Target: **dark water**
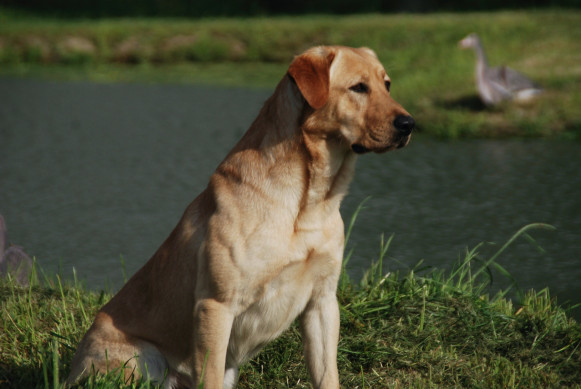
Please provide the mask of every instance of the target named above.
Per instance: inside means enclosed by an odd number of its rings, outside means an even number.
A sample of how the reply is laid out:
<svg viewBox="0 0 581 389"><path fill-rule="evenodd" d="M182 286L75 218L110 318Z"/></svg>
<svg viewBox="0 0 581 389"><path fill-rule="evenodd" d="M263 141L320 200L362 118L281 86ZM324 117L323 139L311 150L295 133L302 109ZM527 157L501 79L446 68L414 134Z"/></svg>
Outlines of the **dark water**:
<svg viewBox="0 0 581 389"><path fill-rule="evenodd" d="M85 83L62 83L0 79L0 213L4 215L12 242L25 247L47 273L60 272L65 278L72 278L72 267L90 288L117 287L122 283L122 258L130 275L152 255L174 226L189 202L204 188L212 171L253 120L270 91L179 86L109 85ZM490 255L524 225L538 221L556 226L556 231L535 230L530 233L545 252L541 252L521 237L498 260L514 277L522 289L549 287L559 302L581 303L581 182L579 174L581 151L580 143L547 141L468 141L438 142L415 137L407 148L382 155L365 155L359 159L356 176L342 210L346 221L361 201L371 195L358 219L349 246L354 248L349 271L357 279L377 256L381 234L394 235L384 266L390 270L411 268L422 258L425 265L446 269L467 249L481 242L496 242L482 247L483 256ZM502 278L493 285L503 286Z"/></svg>

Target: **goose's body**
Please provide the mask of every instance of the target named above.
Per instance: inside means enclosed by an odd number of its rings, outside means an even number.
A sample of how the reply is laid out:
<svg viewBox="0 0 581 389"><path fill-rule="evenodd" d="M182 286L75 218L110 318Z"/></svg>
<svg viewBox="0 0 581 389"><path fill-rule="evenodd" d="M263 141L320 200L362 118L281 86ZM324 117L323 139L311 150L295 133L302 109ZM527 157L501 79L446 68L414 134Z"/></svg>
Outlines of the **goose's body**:
<svg viewBox="0 0 581 389"><path fill-rule="evenodd" d="M482 44L478 36L474 32L459 42L460 47L465 48L471 48L475 51L477 59L476 64L476 84L479 95L482 101L486 105L495 105L503 101L508 100L522 101L527 100L543 91L537 84L524 75L506 66L492 67L489 66Z"/></svg>

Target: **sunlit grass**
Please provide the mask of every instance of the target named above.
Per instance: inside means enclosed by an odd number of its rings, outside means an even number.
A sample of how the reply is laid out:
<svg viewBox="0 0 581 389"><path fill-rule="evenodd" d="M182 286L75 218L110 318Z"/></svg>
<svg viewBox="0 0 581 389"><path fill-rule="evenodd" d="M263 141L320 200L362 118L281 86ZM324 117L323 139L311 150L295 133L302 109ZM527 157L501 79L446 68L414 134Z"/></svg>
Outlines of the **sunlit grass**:
<svg viewBox="0 0 581 389"><path fill-rule="evenodd" d="M477 247L466 252L464 257L450 272L421 270L419 266L404 274L389 272L386 257L392 238L381 239L377 258L360 282L355 283L343 273L338 292L341 314L341 336L339 344L338 362L342 386L351 388L464 387L472 388L543 387L578 387L581 383L581 327L558 306L547 290L526 292L519 304L505 299L503 291L490 298L487 294L489 269L493 268L512 279L499 263L505 248L515 240L529 237L528 231L535 228L552 228L541 223L522 228L489 258L481 258ZM97 310L111 297L110 293L89 291L77 282L64 283L60 277L32 276L31 286L22 289L9 280L0 282L0 387L60 387L68 371L74 348L90 324ZM311 388L303 359L300 333L296 323L241 370L239 388L288 387ZM154 388L153 382L123 382L117 371L105 377L92 377L81 387L92 388ZM348 227L348 235L353 227L359 208Z"/></svg>
<svg viewBox="0 0 581 389"><path fill-rule="evenodd" d="M536 136L571 138L581 138L581 121L578 114L581 96L581 13L577 10L521 11L509 12L333 16L318 16L189 20L183 19L152 19L50 20L15 16L0 10L0 75L65 79L85 79L103 82L168 82L274 88L294 56L312 45L331 44L372 47L377 53L392 78L392 94L415 116L419 131L442 137ZM459 50L456 43L469 32L477 32L481 37L492 65L506 64L528 75L544 87L547 92L528 105L510 104L494 109L484 108L477 98L474 83L474 56L472 52ZM91 48L82 49L79 43L71 43L70 36L87 40Z"/></svg>

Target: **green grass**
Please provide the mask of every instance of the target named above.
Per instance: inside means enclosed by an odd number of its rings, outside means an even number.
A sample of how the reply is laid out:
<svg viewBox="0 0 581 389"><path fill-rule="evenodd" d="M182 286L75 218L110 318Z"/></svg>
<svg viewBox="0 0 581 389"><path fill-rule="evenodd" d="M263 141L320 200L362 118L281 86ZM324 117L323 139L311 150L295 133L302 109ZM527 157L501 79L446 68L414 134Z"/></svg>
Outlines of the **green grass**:
<svg viewBox="0 0 581 389"><path fill-rule="evenodd" d="M577 10L523 11L455 14L323 16L186 20L182 19L125 19L75 20L40 19L0 10L0 75L107 81L202 83L206 84L273 88L294 56L312 45L331 44L372 47L377 52L393 80L392 94L415 116L419 131L441 137L536 137L581 138L581 121L578 111L581 101L581 13ZM492 65L506 64L529 75L546 89L544 95L527 105L508 104L497 109L484 109L477 99L473 80L474 56L472 52L459 50L456 43L470 32L477 32L481 36Z"/></svg>
<svg viewBox="0 0 581 389"><path fill-rule="evenodd" d="M467 252L464 259L449 273L440 271L422 272L415 269L406 274L387 273L385 260L391 239L381 241L378 258L358 285L343 273L338 292L341 314L341 336L339 344L338 361L342 388L534 388L581 387L581 327L551 298L548 290L526 292L519 306L504 298L503 292L491 297L486 294L489 268L503 270L498 260L504 249L516 239L527 238L529 229L550 227L538 224L524 227L493 255L487 259L479 257L477 247ZM88 291L78 284L64 285L60 277L43 277L43 283L32 282L30 287L20 288L9 280L0 283L0 387L19 388L58 388L66 375L75 346L90 324L97 310L112 296L108 293ZM239 388L311 387L302 356L302 346L298 326L294 325L278 339L269 345L253 360L241 369ZM150 382L133 382L125 384L113 373L106 377L92 378L82 387L91 388L147 388L155 386Z"/></svg>

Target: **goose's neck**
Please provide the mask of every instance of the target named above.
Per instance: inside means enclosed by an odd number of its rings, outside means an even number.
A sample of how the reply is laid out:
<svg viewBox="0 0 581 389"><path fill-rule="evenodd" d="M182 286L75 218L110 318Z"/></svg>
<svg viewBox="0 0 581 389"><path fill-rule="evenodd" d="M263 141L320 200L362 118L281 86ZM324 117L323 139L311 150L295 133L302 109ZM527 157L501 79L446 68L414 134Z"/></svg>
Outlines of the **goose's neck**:
<svg viewBox="0 0 581 389"><path fill-rule="evenodd" d="M477 60L477 64L478 68L482 71L488 67L488 63L486 55L481 42L477 39L474 46L474 50L476 54Z"/></svg>

